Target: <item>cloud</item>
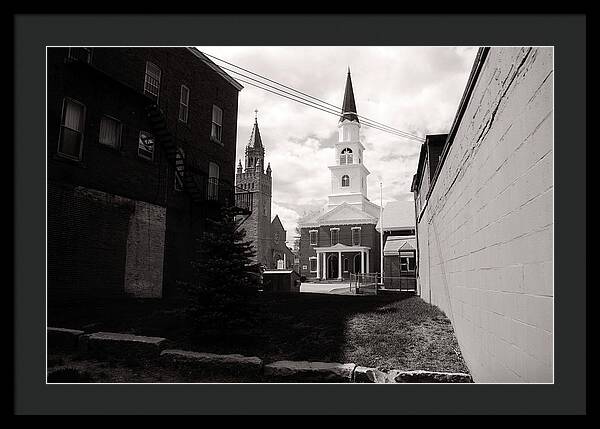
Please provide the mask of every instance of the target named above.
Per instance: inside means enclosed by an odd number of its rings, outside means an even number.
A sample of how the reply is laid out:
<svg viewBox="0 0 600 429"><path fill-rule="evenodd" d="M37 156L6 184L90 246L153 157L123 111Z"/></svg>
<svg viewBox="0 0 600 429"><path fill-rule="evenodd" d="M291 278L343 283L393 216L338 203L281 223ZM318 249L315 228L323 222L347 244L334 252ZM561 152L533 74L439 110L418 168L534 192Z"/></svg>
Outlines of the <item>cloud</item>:
<svg viewBox="0 0 600 429"><path fill-rule="evenodd" d="M351 71L358 114L398 129L422 136L429 134L448 132L457 110L477 49L473 47L273 47L240 47L217 46L197 48L210 54L321 99L336 106L341 106L348 65ZM270 93L243 83L244 88L239 95L237 141L237 157L242 160L254 120L254 110L258 109L258 121L266 151L266 162L270 162L273 170L272 216L278 214L291 241L298 220L302 215L323 206L332 188L328 166L334 163L334 148L337 137L338 117ZM421 144L362 125L361 140L365 147L364 163L371 173L367 181L369 199L380 204L379 179L383 180L383 202L412 199L410 187L417 165Z"/></svg>

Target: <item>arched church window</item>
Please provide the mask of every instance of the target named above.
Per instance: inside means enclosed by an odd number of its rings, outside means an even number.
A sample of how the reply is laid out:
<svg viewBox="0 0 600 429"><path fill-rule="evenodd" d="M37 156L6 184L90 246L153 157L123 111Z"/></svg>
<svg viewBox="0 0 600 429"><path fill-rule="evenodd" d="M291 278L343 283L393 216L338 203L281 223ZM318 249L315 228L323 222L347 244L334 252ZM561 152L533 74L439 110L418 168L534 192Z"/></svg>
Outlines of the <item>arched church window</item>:
<svg viewBox="0 0 600 429"><path fill-rule="evenodd" d="M342 187L349 187L350 185L350 179L348 175L344 175L343 177L342 175Z"/></svg>
<svg viewBox="0 0 600 429"><path fill-rule="evenodd" d="M352 164L353 160L352 149L348 148L346 148L341 151L340 158L340 165Z"/></svg>

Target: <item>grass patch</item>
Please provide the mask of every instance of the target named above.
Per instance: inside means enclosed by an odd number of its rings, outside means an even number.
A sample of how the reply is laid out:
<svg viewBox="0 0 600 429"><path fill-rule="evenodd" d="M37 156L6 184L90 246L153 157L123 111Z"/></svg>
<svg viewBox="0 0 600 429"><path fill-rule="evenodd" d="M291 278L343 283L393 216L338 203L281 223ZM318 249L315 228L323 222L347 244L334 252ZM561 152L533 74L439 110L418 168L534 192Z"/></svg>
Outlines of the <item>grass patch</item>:
<svg viewBox="0 0 600 429"><path fill-rule="evenodd" d="M347 362L385 369L468 372L460 353L451 323L439 309L426 303L418 297L406 294L402 295L352 296L308 293L304 294L261 294L248 304L247 319L239 321L236 328L219 328L219 324L211 323L195 333L190 327L182 310L182 303L174 300L128 300L97 302L84 305L80 303L70 308L51 308L48 317L49 325L94 331L110 331L164 337L170 340L172 348L217 353L238 353L249 356L258 356L267 363L278 360L301 360ZM144 371L133 366L130 371Z"/></svg>

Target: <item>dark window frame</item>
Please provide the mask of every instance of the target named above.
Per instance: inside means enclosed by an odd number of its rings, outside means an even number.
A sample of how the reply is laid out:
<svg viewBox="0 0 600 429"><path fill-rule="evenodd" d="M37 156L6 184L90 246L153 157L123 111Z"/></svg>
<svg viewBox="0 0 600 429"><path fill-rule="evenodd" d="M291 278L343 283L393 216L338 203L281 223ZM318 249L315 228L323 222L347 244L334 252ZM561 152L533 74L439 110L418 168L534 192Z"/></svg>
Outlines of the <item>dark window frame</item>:
<svg viewBox="0 0 600 429"><path fill-rule="evenodd" d="M64 97L62 103L61 110L59 135L57 147L57 155L75 161L81 161L82 159L84 141L85 127L85 122L87 109L85 104L71 97ZM79 153L77 157L61 151L62 141L64 134L64 128L71 130L69 131L79 132L80 135L79 140ZM64 123L67 103L77 104L82 107L82 116L80 120L81 130L77 131L65 126Z"/></svg>

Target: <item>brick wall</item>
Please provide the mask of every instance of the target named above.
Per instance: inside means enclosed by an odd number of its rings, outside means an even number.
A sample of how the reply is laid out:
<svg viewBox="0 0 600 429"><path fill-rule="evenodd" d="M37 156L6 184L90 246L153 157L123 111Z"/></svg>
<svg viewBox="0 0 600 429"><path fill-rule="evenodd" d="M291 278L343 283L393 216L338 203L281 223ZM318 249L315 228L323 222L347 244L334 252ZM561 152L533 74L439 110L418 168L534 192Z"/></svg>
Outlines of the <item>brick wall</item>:
<svg viewBox="0 0 600 429"><path fill-rule="evenodd" d="M168 161L162 146L156 145L153 162L138 157L138 138L140 130L152 132L152 125L147 117L145 108L151 100L142 95L146 60L154 62L162 69L159 103L166 117L168 128L178 147L182 148L187 162L206 174L211 161L220 165L220 178L233 184L234 178L238 90L185 48L94 48L91 65L65 61L68 54L68 48L49 48L47 58L48 79L47 106L48 181L67 188L80 187L95 190L134 201L129 209L134 211L144 203L167 208L164 237L164 260L159 265L156 257L149 258L155 266L164 266L162 294L176 292L177 281L194 281L191 266L196 237L204 230L207 217L218 217L218 209L208 204L193 204L187 192L174 191L174 167ZM89 286L93 289L104 287L123 292L128 219L121 212L124 208L104 207L86 221L89 225L82 225L83 217L76 213L69 213L69 204L82 204L49 187L48 194L48 247L49 283L58 290ZM82 157L80 162L69 161L57 155L62 105L65 96L85 104L85 114ZM114 228L108 248L117 249L99 259L94 252L95 241L80 245L69 237L78 235L78 229L92 229L95 224L108 226L100 231L108 236ZM120 148L111 148L99 143L99 124L103 115L109 115L123 123ZM223 125L222 144L211 141L210 136L213 103L223 108ZM188 122L184 123L178 120L181 84L190 89ZM78 217L78 221L73 225L70 220ZM97 273L88 278L85 273ZM147 244L153 245L157 243L154 239ZM92 213L91 209L85 208L85 213Z"/></svg>
<svg viewBox="0 0 600 429"><path fill-rule="evenodd" d="M378 232L373 224L362 224L360 225L324 225L318 227L301 228L299 260L300 258L300 274L307 277L316 277L316 273L310 273L309 257L316 257L315 247L328 247L331 245L330 236L330 228L339 228L339 243L347 245L352 245L351 227L361 226L361 245L371 247L369 259L369 273L380 272L379 256L380 252L379 243L380 237ZM309 231L318 229L317 246L310 245L310 240ZM351 259L355 254L349 253L347 257ZM302 269L305 264L307 269Z"/></svg>
<svg viewBox="0 0 600 429"><path fill-rule="evenodd" d="M483 66L429 199L418 219L419 271L420 294L424 299L441 308L451 318L463 355L476 382L553 382L553 52L551 48L491 48Z"/></svg>
<svg viewBox="0 0 600 429"><path fill-rule="evenodd" d="M236 186L242 187L246 186L249 191L254 190L252 204L252 213L244 222L242 226L246 232L246 239L252 241L256 254L254 260L268 267L272 267L272 242L271 219L271 197L272 177L260 172L253 173L244 173L236 175ZM254 187L250 187L253 183Z"/></svg>

